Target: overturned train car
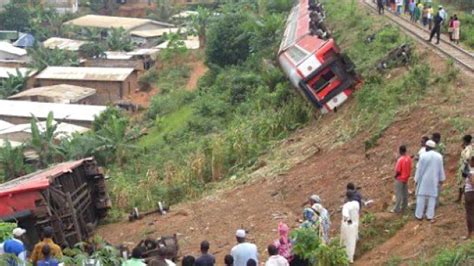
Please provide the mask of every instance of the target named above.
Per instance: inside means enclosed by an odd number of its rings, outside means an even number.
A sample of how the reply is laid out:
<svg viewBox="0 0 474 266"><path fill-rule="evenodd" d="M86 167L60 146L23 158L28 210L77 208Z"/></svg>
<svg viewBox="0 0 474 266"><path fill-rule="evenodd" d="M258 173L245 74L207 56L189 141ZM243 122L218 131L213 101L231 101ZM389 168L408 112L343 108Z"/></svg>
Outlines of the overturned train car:
<svg viewBox="0 0 474 266"><path fill-rule="evenodd" d="M37 242L41 236L42 229L47 226L51 226L54 230L54 241L64 247L70 247L79 242L86 240L91 235L91 231L101 218L105 217L111 205L106 189L104 177L93 158L88 158L80 160L62 163L9 181L0 185L0 220L5 221L17 222L19 226L27 230L26 246L30 250L33 244Z"/></svg>
<svg viewBox="0 0 474 266"><path fill-rule="evenodd" d="M323 6L315 0L299 0L296 6L294 6L288 18L284 35L278 54L278 60L283 70L290 80L293 86L297 88L309 101L323 113L334 111L351 95L360 81L355 71L355 66L347 56L341 53L339 48L330 34L324 23L325 16Z"/></svg>

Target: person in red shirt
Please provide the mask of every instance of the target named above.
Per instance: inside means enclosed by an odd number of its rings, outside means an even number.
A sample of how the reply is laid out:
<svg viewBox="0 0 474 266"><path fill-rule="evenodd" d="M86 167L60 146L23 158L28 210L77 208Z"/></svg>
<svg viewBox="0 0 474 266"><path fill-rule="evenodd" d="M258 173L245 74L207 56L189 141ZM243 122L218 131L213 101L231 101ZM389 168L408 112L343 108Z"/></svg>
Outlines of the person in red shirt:
<svg viewBox="0 0 474 266"><path fill-rule="evenodd" d="M411 157L407 153L407 149L405 145L399 147L400 158L398 158L395 169L396 174L395 175L395 183L396 203L394 208L391 212L398 213L403 212L407 208L408 202L408 186L407 184L411 174L412 168L412 161Z"/></svg>

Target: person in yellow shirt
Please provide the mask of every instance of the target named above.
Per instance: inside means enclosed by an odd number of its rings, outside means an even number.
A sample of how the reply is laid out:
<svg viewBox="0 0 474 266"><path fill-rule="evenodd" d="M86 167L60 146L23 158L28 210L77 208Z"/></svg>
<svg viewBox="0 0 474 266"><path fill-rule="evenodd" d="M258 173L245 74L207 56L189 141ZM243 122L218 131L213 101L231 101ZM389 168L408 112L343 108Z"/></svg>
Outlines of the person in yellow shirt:
<svg viewBox="0 0 474 266"><path fill-rule="evenodd" d="M61 259L63 255L60 246L53 242L53 235L54 233L53 228L48 226L43 229L43 240L39 242L36 244L30 257L30 259L34 266L36 266L38 261L44 259L44 254L43 256L42 250L44 245L48 245L50 248L50 257L58 259Z"/></svg>

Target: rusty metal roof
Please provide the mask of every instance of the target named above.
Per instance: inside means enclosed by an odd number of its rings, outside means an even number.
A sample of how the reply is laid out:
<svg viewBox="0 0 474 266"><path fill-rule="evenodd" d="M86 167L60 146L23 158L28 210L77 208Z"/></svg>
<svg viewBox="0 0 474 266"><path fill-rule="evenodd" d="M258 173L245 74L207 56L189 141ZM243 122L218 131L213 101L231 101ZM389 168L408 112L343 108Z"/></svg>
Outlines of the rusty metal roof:
<svg viewBox="0 0 474 266"><path fill-rule="evenodd" d="M44 188L48 187L51 182L53 182L56 177L60 176L65 173L70 173L74 169L83 164L84 161L92 160L94 159L90 157L75 161L66 162L58 164L46 169L37 171L33 173L14 179L0 185L0 197L28 191L44 189Z"/></svg>
<svg viewBox="0 0 474 266"><path fill-rule="evenodd" d="M134 69L132 68L116 68L94 67L68 67L50 66L41 72L36 78L40 80L42 79L61 80L76 80L99 81L124 81L133 73Z"/></svg>

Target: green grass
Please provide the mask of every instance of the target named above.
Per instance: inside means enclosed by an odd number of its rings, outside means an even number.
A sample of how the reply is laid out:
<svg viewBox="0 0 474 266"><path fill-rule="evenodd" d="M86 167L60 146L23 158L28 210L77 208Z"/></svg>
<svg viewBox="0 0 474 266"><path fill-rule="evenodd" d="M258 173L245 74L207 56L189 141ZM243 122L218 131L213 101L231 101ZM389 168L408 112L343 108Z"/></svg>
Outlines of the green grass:
<svg viewBox="0 0 474 266"><path fill-rule="evenodd" d="M453 247L445 247L436 252L432 258L426 259L423 255L419 258L414 259L408 262L409 265L434 266L456 266L473 265L474 261L474 241L470 240L461 244L459 244Z"/></svg>
<svg viewBox="0 0 474 266"><path fill-rule="evenodd" d="M179 109L161 118L157 118L153 126L149 129L148 134L140 139L137 145L142 148L152 147L163 143L165 134L169 134L176 131L183 129L189 120L192 114L193 110L190 105L185 105Z"/></svg>

